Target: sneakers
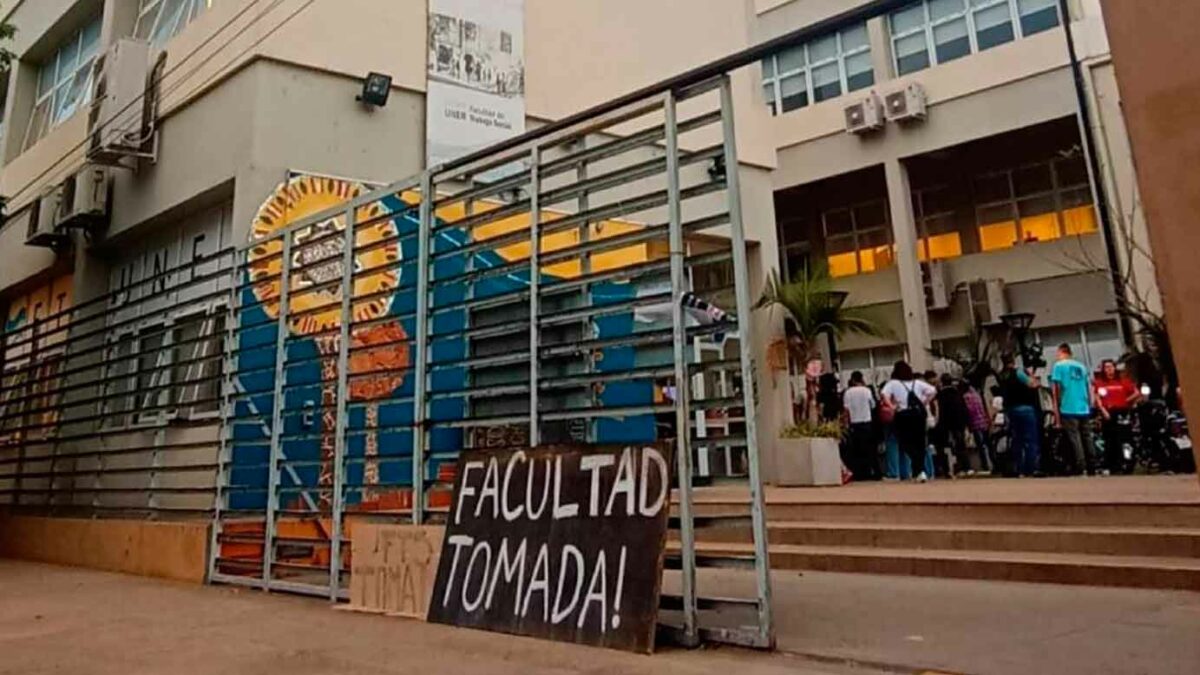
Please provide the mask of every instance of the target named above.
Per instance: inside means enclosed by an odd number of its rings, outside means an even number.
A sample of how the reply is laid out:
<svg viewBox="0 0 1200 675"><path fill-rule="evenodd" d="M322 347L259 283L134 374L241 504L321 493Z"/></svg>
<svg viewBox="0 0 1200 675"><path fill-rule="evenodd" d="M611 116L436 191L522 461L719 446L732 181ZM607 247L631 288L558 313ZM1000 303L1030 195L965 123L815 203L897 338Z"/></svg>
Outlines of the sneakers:
<svg viewBox="0 0 1200 675"><path fill-rule="evenodd" d="M916 478L915 480L920 483L927 483L928 478L925 472L921 472Z"/></svg>

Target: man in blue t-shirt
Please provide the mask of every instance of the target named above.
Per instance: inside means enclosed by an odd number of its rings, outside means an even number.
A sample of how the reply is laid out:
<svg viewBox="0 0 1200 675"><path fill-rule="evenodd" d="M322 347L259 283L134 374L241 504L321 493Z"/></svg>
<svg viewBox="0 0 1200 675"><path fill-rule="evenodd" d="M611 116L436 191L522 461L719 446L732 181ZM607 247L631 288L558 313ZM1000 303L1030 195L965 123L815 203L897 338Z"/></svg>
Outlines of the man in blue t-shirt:
<svg viewBox="0 0 1200 675"><path fill-rule="evenodd" d="M1081 363L1073 359L1071 346L1064 343L1058 347L1057 359L1050 376L1054 396L1056 425L1062 428L1074 451L1076 473L1087 472L1090 476L1095 474L1093 435L1091 425L1091 378L1088 369Z"/></svg>

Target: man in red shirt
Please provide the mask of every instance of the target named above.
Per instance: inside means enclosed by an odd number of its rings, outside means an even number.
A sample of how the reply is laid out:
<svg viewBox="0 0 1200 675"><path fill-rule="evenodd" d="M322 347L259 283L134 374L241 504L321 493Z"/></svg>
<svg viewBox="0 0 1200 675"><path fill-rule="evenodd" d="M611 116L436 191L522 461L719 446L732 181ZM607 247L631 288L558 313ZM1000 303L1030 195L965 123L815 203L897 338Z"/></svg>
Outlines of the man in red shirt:
<svg viewBox="0 0 1200 675"><path fill-rule="evenodd" d="M1100 372L1095 379L1096 398L1102 417L1106 470L1111 471L1119 471L1124 463L1121 451L1122 438L1118 418L1128 414L1141 397L1136 384L1125 374L1119 372L1114 361L1109 358L1102 362Z"/></svg>

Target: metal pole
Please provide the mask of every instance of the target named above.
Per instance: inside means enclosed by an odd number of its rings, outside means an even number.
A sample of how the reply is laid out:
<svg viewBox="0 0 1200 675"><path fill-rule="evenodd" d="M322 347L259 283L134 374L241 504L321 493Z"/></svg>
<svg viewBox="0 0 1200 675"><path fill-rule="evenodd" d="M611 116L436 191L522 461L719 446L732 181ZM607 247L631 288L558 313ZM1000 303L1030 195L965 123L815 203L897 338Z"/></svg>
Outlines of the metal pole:
<svg viewBox="0 0 1200 675"><path fill-rule="evenodd" d="M415 336L414 413L412 471L412 522L417 525L424 523L424 468L426 441L426 407L427 351L429 272L429 262L432 254L430 233L432 228L434 194L431 171L426 170L421 177L421 199L418 230Z"/></svg>
<svg viewBox="0 0 1200 675"><path fill-rule="evenodd" d="M699 645L697 614L694 522L692 516L692 464L688 405L689 399L686 335L682 302L685 280L686 252L682 230L678 137L675 95L669 90L663 96L666 154L666 172L668 196L668 215L672 318L673 330L676 430L676 459L678 478L681 549L681 567L684 628L684 640L687 646Z"/></svg>
<svg viewBox="0 0 1200 675"><path fill-rule="evenodd" d="M335 447L333 463L333 495L331 509L332 522L330 548L330 602L336 602L339 596L341 561L342 517L344 495L343 484L343 467L346 449L346 436L348 393L348 356L351 333L355 236L355 209L351 206L345 212L344 245L342 261L341 301L337 365Z"/></svg>
<svg viewBox="0 0 1200 675"><path fill-rule="evenodd" d="M754 391L755 386L751 352L751 303L749 287L749 275L741 208L738 155L736 150L733 102L729 78L726 74L721 80L720 89L722 128L731 232L739 345L750 491L760 632L768 648L774 646L771 604L771 586L769 572L764 496L758 455Z"/></svg>
<svg viewBox="0 0 1200 675"><path fill-rule="evenodd" d="M288 319L290 300L290 280L293 237L290 233L283 238L281 263L279 305L278 313L273 389L271 437L268 467L268 486L265 522L262 578L265 585L270 583L274 554L274 540L276 532L276 517L279 481L279 465L281 454L284 400L284 388L287 340L289 334Z"/></svg>
<svg viewBox="0 0 1200 675"><path fill-rule="evenodd" d="M538 323L539 312L540 262L540 147L536 146L530 152L530 226L529 313L529 445L536 448L540 443L539 402L539 341L540 335Z"/></svg>
<svg viewBox="0 0 1200 675"><path fill-rule="evenodd" d="M217 560L220 554L221 514L226 496L223 490L226 480L226 467L231 450L232 430L231 419L235 418L235 410L236 402L232 400L236 390L232 382L234 375L233 355L236 348L235 339L236 322L237 318L238 254L236 250L230 252L229 295L226 308L225 336L222 342L222 371L220 391L220 415L219 440L214 495L213 520L210 529L211 536L207 579L211 582L217 571Z"/></svg>
<svg viewBox="0 0 1200 675"><path fill-rule="evenodd" d="M1070 7L1067 0L1059 0L1058 4L1065 35L1077 104L1077 120L1088 169L1089 181L1105 245L1106 260L1109 267L1109 280L1113 287L1114 300L1118 308L1125 308L1127 296L1117 245L1115 227L1111 216L1110 203L1097 150L1097 144L1091 122L1091 110L1081 63L1078 57L1071 25ZM1126 314L1118 313L1117 318L1123 344L1128 348L1135 344L1132 322Z"/></svg>

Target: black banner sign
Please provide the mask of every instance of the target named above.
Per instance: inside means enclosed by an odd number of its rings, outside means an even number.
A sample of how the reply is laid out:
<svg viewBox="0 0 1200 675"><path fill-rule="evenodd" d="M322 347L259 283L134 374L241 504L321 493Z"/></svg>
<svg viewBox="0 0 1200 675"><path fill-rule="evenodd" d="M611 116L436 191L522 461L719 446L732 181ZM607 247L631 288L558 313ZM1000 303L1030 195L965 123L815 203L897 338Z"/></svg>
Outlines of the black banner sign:
<svg viewBox="0 0 1200 675"><path fill-rule="evenodd" d="M552 446L522 451L464 451L459 460L452 508L430 605L429 621L647 653L653 649L669 503L670 454L664 445L625 446Z"/></svg>

